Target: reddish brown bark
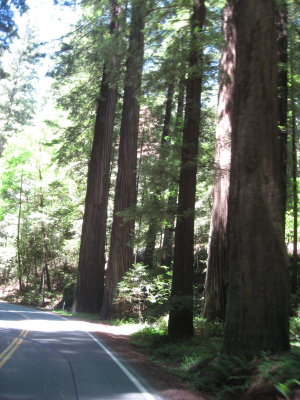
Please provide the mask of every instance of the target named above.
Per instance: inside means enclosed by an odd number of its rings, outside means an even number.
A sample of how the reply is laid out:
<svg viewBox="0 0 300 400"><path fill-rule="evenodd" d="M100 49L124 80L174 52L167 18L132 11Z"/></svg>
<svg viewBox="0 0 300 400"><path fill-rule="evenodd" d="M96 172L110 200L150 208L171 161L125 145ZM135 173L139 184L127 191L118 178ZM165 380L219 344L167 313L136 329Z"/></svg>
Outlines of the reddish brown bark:
<svg viewBox="0 0 300 400"><path fill-rule="evenodd" d="M232 152L228 220L229 260L229 283L223 352L231 355L252 356L262 351L284 351L289 348L288 319L289 314L287 260L285 252L281 203L282 187L280 179L281 167L280 162L280 141L278 137L277 62L277 51L275 20L275 4L273 0L230 0L229 4L233 5L236 34L236 55L235 84L233 96L232 127Z"/></svg>
<svg viewBox="0 0 300 400"><path fill-rule="evenodd" d="M194 9L191 21L191 35L190 70L187 85L187 89L182 151L181 166L179 185L179 194L177 220L175 232L175 243L171 301L168 330L169 335L174 337L189 336L193 334L193 269L194 247L194 218L197 168L198 142L200 118L200 108L202 77L202 53L199 49L199 33L203 29L205 13L205 0L194 0Z"/></svg>
<svg viewBox="0 0 300 400"><path fill-rule="evenodd" d="M115 116L115 111L117 100L117 75L119 68L120 60L118 55L112 51L111 59L106 62L104 66L101 86L98 103L92 148L88 171L87 186L79 259L76 294L73 306L74 310L82 312L99 313L101 308L104 286L105 245L107 210L109 187L109 178L112 147L112 139ZM117 34L119 30L118 17L121 11L116 0L111 0L112 17L110 29L111 35Z"/></svg>
<svg viewBox="0 0 300 400"><path fill-rule="evenodd" d="M127 220L119 213L136 206L136 179L137 157L137 144L139 124L139 97L143 64L144 42L144 36L143 32L145 21L146 2L142 0L134 0L132 3L132 10L131 29L126 70L123 106L120 136L118 167L117 179L116 183L112 229L111 235L109 259L107 271L103 303L100 315L104 318L112 317L117 311L113 301L117 286L126 271L130 268L134 261L132 242L134 234L134 219Z"/></svg>
<svg viewBox="0 0 300 400"><path fill-rule="evenodd" d="M208 262L205 286L205 302L203 315L211 320L216 319L225 320L227 280L227 228L228 206L229 180L231 152L232 106L232 96L234 84L235 52L234 46L235 40L235 31L232 20L233 16L232 4L229 4L224 10L224 22L223 29L225 41L225 46L223 50L220 65L220 83L218 105L218 116L216 130L215 178L210 233L210 239L208 255Z"/></svg>

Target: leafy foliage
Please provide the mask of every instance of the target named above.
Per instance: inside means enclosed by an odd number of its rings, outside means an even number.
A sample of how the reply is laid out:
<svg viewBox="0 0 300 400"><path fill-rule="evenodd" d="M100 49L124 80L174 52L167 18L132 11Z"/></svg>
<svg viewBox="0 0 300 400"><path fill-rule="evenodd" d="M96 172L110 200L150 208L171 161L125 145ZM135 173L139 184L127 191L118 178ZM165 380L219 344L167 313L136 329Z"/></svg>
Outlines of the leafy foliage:
<svg viewBox="0 0 300 400"><path fill-rule="evenodd" d="M121 36L109 37L107 28L109 21L109 1L82 0L81 18L71 32L62 39L60 50L51 55L54 66L47 75L53 84L53 89L43 101L45 123L36 120L37 95L36 88L39 62L43 56L38 50L32 32L17 41L13 10L13 6L22 13L26 10L25 0L0 1L0 53L11 45L11 62L4 66L6 74L2 74L0 109L1 137L0 182L0 281L6 283L20 279L23 283L23 291L19 292L17 301L32 305L45 305L65 307L72 302L83 211L86 174L104 59L108 58L112 47L117 49L122 61L118 82L123 82L128 39L128 9L123 15ZM171 268L162 264L163 239L167 229L171 234L171 248L177 197L184 101L180 105L180 97L188 71L187 66L191 2L152 1L145 28L146 46L141 98L138 177L138 205L127 210L121 215L126 219L136 219L136 234L132 241L138 260L122 279L115 301L123 305L124 318L150 322L157 325L146 328L133 337L132 342L154 359L172 366L197 387L223 398L266 387L288 399L299 384L298 354L276 356L262 355L253 361L219 355L222 339L222 324L199 318L202 306L203 284L209 230L213 171L214 138L219 56L222 44L221 31L221 11L226 1L208 0L207 26L199 39L204 46L204 90L202 96L201 140L198 162L195 247L202 260L195 260L195 338L181 341L172 341L167 338L165 316L169 309L169 298L171 286ZM294 81L298 111L299 89L299 20L291 18L291 41L290 50L294 52ZM154 267L150 268L142 264L148 237L148 228L151 223L156 224ZM173 105L168 135L162 140L167 88L169 84L174 84ZM45 240L43 229L47 234L47 260L53 291L42 290ZM106 241L108 244L112 214L112 201L116 170L116 158L111 165L111 189L108 216L109 223ZM120 88L114 139L114 158L117 150L123 92ZM293 223L291 192L289 190L287 210L287 242L291 242ZM300 335L299 320L297 315L291 321L291 341L298 344ZM292 15L297 15L298 5L288 0ZM57 4L73 5L73 1L57 0ZM295 312L298 300L295 296L293 300ZM300 128L297 110L296 129Z"/></svg>
<svg viewBox="0 0 300 400"><path fill-rule="evenodd" d="M148 355L154 360L169 366L174 371L180 372L184 377L188 378L188 369L200 360L203 360L213 356L219 351L221 343L221 338L222 326L217 323L211 323L203 319L196 321L196 327L197 333L194 338L179 340L172 340L167 335L167 326L165 320L161 320L155 325L151 327L147 327L132 335L132 343Z"/></svg>
<svg viewBox="0 0 300 400"><path fill-rule="evenodd" d="M170 295L171 279L171 274L168 268L163 266L151 269L143 264L139 263L133 265L131 269L125 274L118 286L118 293L115 299L116 302L125 305L125 309L129 315L138 317L140 321L157 319L161 315L167 312L167 303Z"/></svg>
<svg viewBox="0 0 300 400"><path fill-rule="evenodd" d="M0 51L7 48L12 39L17 35L17 27L14 20L14 13L13 8L19 10L21 14L27 10L26 0L1 0L0 5Z"/></svg>

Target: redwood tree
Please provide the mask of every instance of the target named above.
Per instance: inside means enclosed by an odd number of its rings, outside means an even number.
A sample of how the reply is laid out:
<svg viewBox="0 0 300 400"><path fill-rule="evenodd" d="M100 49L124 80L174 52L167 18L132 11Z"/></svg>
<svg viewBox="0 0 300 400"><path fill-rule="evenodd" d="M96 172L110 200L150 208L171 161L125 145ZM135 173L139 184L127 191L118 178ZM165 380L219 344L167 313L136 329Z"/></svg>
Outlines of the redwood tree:
<svg viewBox="0 0 300 400"><path fill-rule="evenodd" d="M293 250L291 264L291 291L294 295L297 291L298 285L298 206L298 189L297 178L298 172L297 149L297 118L296 97L295 88L296 90L295 67L295 58L294 49L291 44L290 53L290 91L289 95L290 99L290 120L291 128L290 126L291 136L291 164L292 195L293 233Z"/></svg>
<svg viewBox="0 0 300 400"><path fill-rule="evenodd" d="M143 65L144 43L144 36L143 32L145 20L147 2L140 0L133 0L128 54L126 68L122 116L120 134L118 168L115 193L113 219L111 236L109 257L101 316L105 318L110 317L116 312L113 302L113 299L118 283L133 263L134 259L132 241L134 234L134 219L127 220L121 213L131 207L135 207L137 195L136 190L137 146L138 133L139 127L139 98Z"/></svg>
<svg viewBox="0 0 300 400"><path fill-rule="evenodd" d="M193 335L193 270L194 248L194 218L197 168L198 143L200 116L200 108L202 77L202 53L199 38L199 34L203 29L205 14L205 0L194 0L193 5L193 13L191 19L191 47L189 63L190 68L187 83L185 118L183 133L183 137L180 178L179 183L179 192L177 220L175 231L175 244L171 299L171 308L169 318L168 332L170 336L176 337Z"/></svg>
<svg viewBox="0 0 300 400"><path fill-rule="evenodd" d="M174 86L174 82L168 84L167 94L165 106L165 112L164 119L162 136L161 141L161 148L159 153L159 157L162 158L164 155L165 146L167 145L167 139L170 135L170 130L172 111L173 106ZM144 264L152 268L154 264L154 257L156 241L157 234L160 226L157 220L154 215L154 218L150 218L149 225L146 235L146 242ZM154 195L153 194L151 198L153 205L159 207L159 203L158 199L162 192L158 189Z"/></svg>
<svg viewBox="0 0 300 400"><path fill-rule="evenodd" d="M112 49L110 58L106 60L104 66L95 122L94 135L88 171L87 188L79 257L78 271L76 293L73 308L75 311L96 313L100 312L102 301L104 286L105 244L108 197L109 191L109 177L112 148L112 140L118 91L117 86L117 75L119 70L120 58L116 51ZM111 0L111 17L110 32L111 36L118 34L120 27L118 20L119 16L121 10L117 0Z"/></svg>
<svg viewBox="0 0 300 400"><path fill-rule="evenodd" d="M213 202L210 232L210 239L208 255L208 262L205 286L205 303L203 312L204 316L212 320L215 319L225 320L227 280L227 228L228 206L229 180L231 151L232 99L234 84L235 52L233 45L235 42L235 29L233 23L233 9L232 4L228 4L224 11L224 22L223 29L225 41L225 45L222 54L220 65L220 83L218 105L218 116L216 128L215 180L214 183Z"/></svg>
<svg viewBox="0 0 300 400"><path fill-rule="evenodd" d="M177 204L178 184L176 177L170 181L169 185L169 189L170 193L168 199L166 211L166 219L167 223L164 228L162 248L161 257L161 264L166 266L171 267L172 262L173 246L173 242L175 219L175 213ZM179 81L178 95L177 100L177 108L176 113L174 135L177 135L182 129L184 106L185 92L184 78L182 76Z"/></svg>
<svg viewBox="0 0 300 400"><path fill-rule="evenodd" d="M278 116L277 85L277 51L275 17L275 2L271 0L229 0L228 2L233 8L236 33L236 41L234 46L236 54L235 83L233 94L232 125L232 152L228 216L229 266L229 283L223 352L227 354L252 356L262 351L284 351L289 348L288 319L289 314L287 260L285 251L281 201L282 191L280 176L281 171L280 156L280 144L277 127Z"/></svg>

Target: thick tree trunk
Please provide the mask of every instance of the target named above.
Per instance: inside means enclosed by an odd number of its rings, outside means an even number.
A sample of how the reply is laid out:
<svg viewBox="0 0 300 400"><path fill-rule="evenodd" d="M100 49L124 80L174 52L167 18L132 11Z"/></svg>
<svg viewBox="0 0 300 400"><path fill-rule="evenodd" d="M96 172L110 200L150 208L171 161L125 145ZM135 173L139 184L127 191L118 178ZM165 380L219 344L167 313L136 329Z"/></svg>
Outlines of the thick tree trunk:
<svg viewBox="0 0 300 400"><path fill-rule="evenodd" d="M118 92L117 84L120 61L120 57L116 52L112 51L111 59L106 61L104 66L96 116L93 141L90 160L88 170L87 187L79 259L76 293L72 309L81 312L99 313L101 309L104 288L105 244L107 213L110 177L110 167L112 148L112 141ZM118 18L121 11L116 0L111 0L111 20L110 31L111 35L117 35L119 31L119 27Z"/></svg>
<svg viewBox="0 0 300 400"><path fill-rule="evenodd" d="M168 331L169 335L174 337L189 336L193 335L193 280L194 276L193 271L194 245L194 218L197 168L198 143L200 119L200 107L202 76L202 53L199 49L199 32L203 30L205 11L205 0L194 0L194 11L191 20L191 38L190 67L189 76L187 84L187 91L185 115L185 121L183 133L183 137L178 206L177 222L175 232L175 244L171 299L171 308L169 318Z"/></svg>
<svg viewBox="0 0 300 400"><path fill-rule="evenodd" d="M132 241L134 236L134 227L135 223L133 219L127 220L122 216L119 213L136 206L136 179L137 157L137 144L139 125L139 97L143 64L144 42L144 36L143 32L145 20L146 2L142 0L134 0L132 3L132 12L131 29L126 70L123 106L120 136L118 167L117 179L116 183L113 219L110 246L109 259L107 271L103 303L101 311L101 317L106 318L113 316L117 311L115 306L113 300L118 284L127 270L130 268L134 261Z"/></svg>
<svg viewBox="0 0 300 400"><path fill-rule="evenodd" d="M232 152L228 217L229 263L229 283L223 352L230 355L252 356L262 351L284 351L289 348L288 319L289 314L287 260L284 243L281 200L282 193L280 155L280 142L278 138L277 62L275 19L275 5L273 0L246 0L242 1L230 0L229 2L234 8L234 22L236 30L236 63L232 118Z"/></svg>
<svg viewBox="0 0 300 400"><path fill-rule="evenodd" d="M233 9L230 3L224 10L224 22L223 29L225 41L225 46L223 50L220 65L220 83L218 105L218 116L216 128L215 180L214 185L213 202L210 231L210 239L208 255L208 262L205 286L205 301L203 315L211 320L217 319L224 320L225 316L228 266L227 263L227 228L228 206L229 181L231 150L232 110L232 96L234 84L235 52L233 46L235 42L235 30L233 24Z"/></svg>

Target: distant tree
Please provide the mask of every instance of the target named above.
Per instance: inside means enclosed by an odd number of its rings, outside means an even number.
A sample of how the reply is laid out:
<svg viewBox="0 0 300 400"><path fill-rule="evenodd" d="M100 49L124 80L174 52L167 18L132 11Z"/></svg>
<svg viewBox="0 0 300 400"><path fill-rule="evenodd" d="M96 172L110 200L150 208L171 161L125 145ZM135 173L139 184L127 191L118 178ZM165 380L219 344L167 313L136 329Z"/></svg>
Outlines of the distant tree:
<svg viewBox="0 0 300 400"><path fill-rule="evenodd" d="M176 337L193 335L193 281L194 275L193 271L194 257L194 219L196 188L198 141L200 125L200 106L203 66L202 64L201 33L203 29L205 16L205 0L194 0L193 5L193 13L191 17L191 36L189 66L189 74L187 81L186 102L181 161L181 168L179 182L179 193L177 219L175 231L175 243L171 301L171 308L169 317L168 332L170 336Z"/></svg>
<svg viewBox="0 0 300 400"><path fill-rule="evenodd" d="M13 8L17 9L22 15L27 9L26 0L1 0L0 3L0 55L3 49L7 49L11 41L17 34L17 28L16 24L14 20L14 13Z"/></svg>
<svg viewBox="0 0 300 400"><path fill-rule="evenodd" d="M165 107L165 112L163 125L163 129L161 141L161 149L158 157L163 157L163 149L167 144L167 142L170 136L170 130L172 111L173 106L174 86L173 82L168 85L167 89L167 93ZM150 267L153 267L154 261L154 256L156 241L157 234L159 230L160 226L156 216L154 218L150 218L149 225L146 235L146 243L144 263ZM160 195L160 190L158 189L153 195L151 199L154 206L159 206L157 199Z"/></svg>
<svg viewBox="0 0 300 400"><path fill-rule="evenodd" d="M288 8L285 0L281 0L277 2L276 15L276 27L277 33L278 55L278 115L279 135L281 144L280 148L281 180L283 189L282 190L282 199L281 199L283 223L285 226L285 217L287 197L287 163L288 153L287 149L288 135L288 56Z"/></svg>
<svg viewBox="0 0 300 400"><path fill-rule="evenodd" d="M164 227L162 248L161 255L161 265L163 265L171 267L173 253L174 237L174 230L176 210L177 203L178 189L178 185L177 180L173 179L169 183L169 191L168 202L166 208L166 222ZM182 126L184 107L185 87L183 78L179 79L179 84L177 100L177 108L176 112L174 134L178 134L179 131L182 131Z"/></svg>
<svg viewBox="0 0 300 400"><path fill-rule="evenodd" d="M298 168L299 161L298 158L298 149L299 139L297 122L299 113L298 109L299 89L299 68L298 70L299 61L298 42L297 38L298 34L295 28L297 25L297 7L295 3L290 4L290 11L289 48L289 64L288 85L289 89L288 93L289 103L289 118L290 154L290 176L290 200L289 204L291 209L289 213L292 218L292 230L290 226L289 234L291 234L293 244L291 262L290 285L292 294L296 295L299 285L299 269L298 265L299 259L298 250L299 252L298 237L298 213L299 209L298 176L299 175Z"/></svg>
<svg viewBox="0 0 300 400"><path fill-rule="evenodd" d="M118 37L120 29L119 17L121 8L116 0L111 0L111 17L110 30L112 50L104 63L102 81L99 96L91 155L88 170L87 189L80 248L76 294L73 308L82 312L100 312L102 301L104 286L105 248L106 227L110 172L113 133L118 92L118 76L120 64L120 57L118 53Z"/></svg>
<svg viewBox="0 0 300 400"><path fill-rule="evenodd" d="M290 99L291 101L290 110L291 108L291 126L292 168L292 192L293 214L293 250L291 266L291 291L294 295L297 291L298 285L298 221L298 184L297 180L298 174L297 146L297 112L295 96L295 79L294 74L293 67L291 67ZM291 61L294 62L293 58Z"/></svg>
<svg viewBox="0 0 300 400"><path fill-rule="evenodd" d="M281 201L283 187L280 180L281 169L280 158L280 141L278 137L277 86L277 51L275 17L275 0L246 0L239 2L229 0L228 4L232 7L234 14L234 25L236 32L236 41L233 45L236 53L236 66L234 76L235 84L233 92L232 119L232 151L228 219L229 261L228 295L223 352L230 355L252 356L264 351L278 352L289 349L289 337L288 320L289 316L287 259L285 251Z"/></svg>
<svg viewBox="0 0 300 400"><path fill-rule="evenodd" d="M220 63L218 111L216 130L215 173L215 178L213 196L213 202L210 231L207 269L205 287L205 301L203 315L211 320L216 319L225 320L227 280L227 252L228 248L227 237L228 200L229 188L231 148L232 112L232 96L234 85L235 54L233 45L235 42L235 28L233 24L233 11L232 4L228 4L223 13L223 28L225 43Z"/></svg>
<svg viewBox="0 0 300 400"><path fill-rule="evenodd" d="M143 31L144 27L147 8L147 2L140 0L132 0L131 23L128 53L126 66L122 115L120 133L118 168L115 191L113 218L110 245L109 258L107 270L103 302L101 314L104 318L111 317L116 311L114 308L113 300L118 284L125 273L133 264L134 258L132 243L134 236L134 228L135 222L132 218L128 220L121 213L136 205L137 198L136 187L137 149L137 144L139 125L139 99L141 83L144 51L144 35Z"/></svg>
<svg viewBox="0 0 300 400"><path fill-rule="evenodd" d="M9 138L1 159L0 206L0 257L1 273L5 269L11 278L17 278L20 289L33 288L39 295L50 289L64 286L66 278L61 271L65 266L72 267L72 272L75 271L75 263L73 254L77 246L77 237L74 230L74 222L79 215L78 206L74 201L76 189L73 181L66 170L57 170L53 162L53 148L45 145L44 126L27 127ZM75 241L76 245L71 250L69 245ZM47 139L51 134L48 129Z"/></svg>
<svg viewBox="0 0 300 400"><path fill-rule="evenodd" d="M6 72L5 77L1 80L0 93L0 127L1 131L0 138L0 155L3 151L3 147L8 137L23 129L25 125L29 125L34 118L36 101L35 84L37 80L37 66L43 54L37 51L34 33L28 27L23 39L15 39L12 45L10 54L7 54L3 62L3 66Z"/></svg>

